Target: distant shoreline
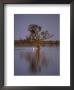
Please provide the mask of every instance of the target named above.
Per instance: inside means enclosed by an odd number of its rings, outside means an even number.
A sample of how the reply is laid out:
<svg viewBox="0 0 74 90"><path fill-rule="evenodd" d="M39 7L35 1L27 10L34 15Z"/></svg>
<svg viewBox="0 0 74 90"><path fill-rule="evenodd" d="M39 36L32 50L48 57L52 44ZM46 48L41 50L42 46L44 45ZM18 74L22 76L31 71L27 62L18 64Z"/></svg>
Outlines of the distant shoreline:
<svg viewBox="0 0 74 90"><path fill-rule="evenodd" d="M14 40L14 46L20 46L18 47L23 46L39 46L37 45L44 46L59 46L60 45L60 41L56 40L55 41L49 40L51 41L38 40Z"/></svg>

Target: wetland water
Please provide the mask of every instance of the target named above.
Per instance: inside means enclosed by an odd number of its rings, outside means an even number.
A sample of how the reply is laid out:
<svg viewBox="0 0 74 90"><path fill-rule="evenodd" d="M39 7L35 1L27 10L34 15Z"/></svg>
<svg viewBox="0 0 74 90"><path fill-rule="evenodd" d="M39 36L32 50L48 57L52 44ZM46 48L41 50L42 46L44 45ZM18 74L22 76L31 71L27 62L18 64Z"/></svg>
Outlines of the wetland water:
<svg viewBox="0 0 74 90"><path fill-rule="evenodd" d="M34 47L15 47L14 50L14 75L18 76L19 74L19 76L24 75L24 76L27 75L53 75L51 76L56 75L54 76L60 75L60 47L52 46L54 47L40 47L39 54L38 52L38 48Z"/></svg>

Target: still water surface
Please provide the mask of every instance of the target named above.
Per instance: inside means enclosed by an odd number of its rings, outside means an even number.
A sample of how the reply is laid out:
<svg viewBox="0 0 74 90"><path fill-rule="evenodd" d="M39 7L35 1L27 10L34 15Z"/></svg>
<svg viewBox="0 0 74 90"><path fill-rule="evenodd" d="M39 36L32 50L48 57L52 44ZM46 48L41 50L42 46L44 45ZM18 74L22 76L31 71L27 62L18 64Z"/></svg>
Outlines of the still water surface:
<svg viewBox="0 0 74 90"><path fill-rule="evenodd" d="M38 51L37 53L37 48L35 47L15 47L14 52L14 75L60 75L60 52L59 47L40 47L39 59L38 57L37 59Z"/></svg>

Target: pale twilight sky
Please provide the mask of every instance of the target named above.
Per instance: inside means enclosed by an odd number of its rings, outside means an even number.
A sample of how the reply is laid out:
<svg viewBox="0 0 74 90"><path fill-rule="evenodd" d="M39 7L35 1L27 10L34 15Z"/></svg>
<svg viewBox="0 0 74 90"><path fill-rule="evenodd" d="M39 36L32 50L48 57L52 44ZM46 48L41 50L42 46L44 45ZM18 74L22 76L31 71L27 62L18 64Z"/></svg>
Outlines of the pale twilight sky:
<svg viewBox="0 0 74 90"><path fill-rule="evenodd" d="M42 28L42 30L49 30L47 31L51 34L55 34L54 35L51 39L52 40L60 40L60 15L58 14L15 14L14 17L14 32L15 40L22 39L23 39L27 36L29 35L28 29L28 25L31 24L36 24L41 26Z"/></svg>

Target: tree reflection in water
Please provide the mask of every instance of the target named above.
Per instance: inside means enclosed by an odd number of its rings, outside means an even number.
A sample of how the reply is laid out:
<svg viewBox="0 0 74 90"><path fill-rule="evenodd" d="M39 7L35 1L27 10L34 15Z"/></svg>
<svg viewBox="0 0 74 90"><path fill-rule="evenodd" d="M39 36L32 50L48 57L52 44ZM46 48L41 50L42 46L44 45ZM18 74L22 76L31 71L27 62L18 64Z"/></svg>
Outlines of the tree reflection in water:
<svg viewBox="0 0 74 90"><path fill-rule="evenodd" d="M20 54L22 59L23 57L25 61L26 59L29 63L30 67L30 71L36 73L36 72L40 72L43 66L47 66L48 64L48 60L45 54L45 53L40 51L40 47L34 47L33 50L33 52L23 52ZM42 58L41 59L41 57L42 57Z"/></svg>

